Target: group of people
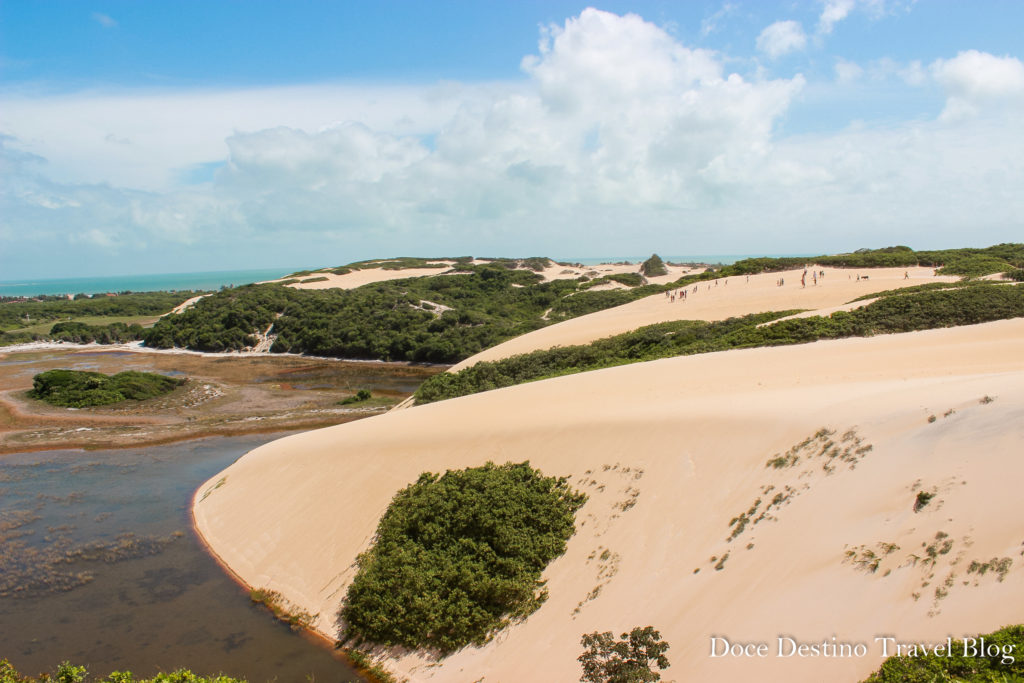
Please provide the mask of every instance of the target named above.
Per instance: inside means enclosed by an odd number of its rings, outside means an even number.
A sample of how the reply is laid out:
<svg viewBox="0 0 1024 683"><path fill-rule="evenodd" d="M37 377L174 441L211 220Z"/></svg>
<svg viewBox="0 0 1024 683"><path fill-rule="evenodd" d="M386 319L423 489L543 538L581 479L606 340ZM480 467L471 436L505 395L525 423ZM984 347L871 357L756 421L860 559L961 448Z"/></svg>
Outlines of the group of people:
<svg viewBox="0 0 1024 683"><path fill-rule="evenodd" d="M819 276L824 279L825 273L824 269L819 271L811 271L813 281L813 285L817 286ZM802 275L801 282L801 287L806 287L806 278L809 271L805 268Z"/></svg>

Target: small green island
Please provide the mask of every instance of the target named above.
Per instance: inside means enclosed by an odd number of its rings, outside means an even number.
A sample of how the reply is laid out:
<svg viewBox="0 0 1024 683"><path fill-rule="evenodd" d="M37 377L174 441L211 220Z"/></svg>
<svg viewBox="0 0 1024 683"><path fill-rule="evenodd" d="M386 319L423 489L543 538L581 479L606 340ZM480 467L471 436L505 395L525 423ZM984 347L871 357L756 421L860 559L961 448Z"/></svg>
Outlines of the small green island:
<svg viewBox="0 0 1024 683"><path fill-rule="evenodd" d="M114 404L129 400L140 401L165 395L185 383L186 379L138 371L126 371L111 375L95 372L61 369L54 369L36 375L33 379L33 389L28 392L29 397L60 407L79 408Z"/></svg>

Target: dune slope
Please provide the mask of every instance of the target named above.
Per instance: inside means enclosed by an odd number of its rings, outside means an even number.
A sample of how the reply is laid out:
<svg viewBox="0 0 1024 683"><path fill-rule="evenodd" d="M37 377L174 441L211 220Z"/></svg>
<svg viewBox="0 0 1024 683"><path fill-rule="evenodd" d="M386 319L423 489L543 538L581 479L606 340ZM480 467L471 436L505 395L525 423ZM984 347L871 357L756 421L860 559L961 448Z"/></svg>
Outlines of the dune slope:
<svg viewBox="0 0 1024 683"><path fill-rule="evenodd" d="M392 653L385 665L415 681L577 681L581 633L654 625L670 644L668 680L858 680L882 663L881 636L934 641L1024 621L1024 530L1019 517L1019 484L1024 470L1024 319L968 327L675 358L558 378L420 407L286 438L256 449L198 489L194 504L196 527L214 551L248 585L278 590L289 602L318 616L318 629L334 636L339 602L391 496L423 472L526 459L547 474L564 475L589 495L566 553L545 571L551 597L538 612L481 648L467 648L436 664L420 654ZM778 636L819 643L824 639L866 644L863 657L775 657ZM769 657L709 657L712 636L769 644ZM934 496L915 512L920 491ZM765 466L778 456L784 467Z"/></svg>
<svg viewBox="0 0 1024 683"><path fill-rule="evenodd" d="M564 321L515 338L485 350L453 366L450 371L455 372L481 361L491 361L539 349L588 343L598 339L634 330L643 326L674 320L701 320L714 321L758 312L803 309L811 311L806 315L828 315L837 310L846 310L869 303L865 301L849 304L853 299L872 293L935 282L952 282L960 279L952 276L935 276L931 267L858 269L823 268L826 275L815 283L809 270L805 285L801 286L802 270L724 278L689 285L687 298L673 300L663 294L650 296L619 306ZM780 278L784 285L776 286ZM859 275L869 276L858 280Z"/></svg>

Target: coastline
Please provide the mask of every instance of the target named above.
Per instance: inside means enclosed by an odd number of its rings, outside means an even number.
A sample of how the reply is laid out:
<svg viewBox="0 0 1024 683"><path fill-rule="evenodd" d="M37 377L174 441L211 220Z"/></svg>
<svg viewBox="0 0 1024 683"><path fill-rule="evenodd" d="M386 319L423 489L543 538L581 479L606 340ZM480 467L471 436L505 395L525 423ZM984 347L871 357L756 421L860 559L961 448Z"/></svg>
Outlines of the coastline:
<svg viewBox="0 0 1024 683"><path fill-rule="evenodd" d="M246 594L258 587L250 585L227 564L210 544L197 526L194 512L196 499L202 489L201 485L192 495L189 506L189 527L194 537L205 552L215 562L228 578L232 581ZM344 649L338 647L336 640L314 628L302 628L295 631L298 635L314 645L328 651L336 660L344 662L353 668L357 668ZM366 681L373 681L361 673Z"/></svg>

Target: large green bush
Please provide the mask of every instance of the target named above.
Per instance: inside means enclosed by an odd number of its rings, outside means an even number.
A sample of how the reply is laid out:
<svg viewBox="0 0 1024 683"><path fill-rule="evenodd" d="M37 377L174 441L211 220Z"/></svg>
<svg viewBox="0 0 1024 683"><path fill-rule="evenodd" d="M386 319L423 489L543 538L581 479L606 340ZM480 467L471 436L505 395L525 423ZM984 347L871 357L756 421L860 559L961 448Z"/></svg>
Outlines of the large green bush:
<svg viewBox="0 0 1024 683"><path fill-rule="evenodd" d="M127 400L144 400L166 394L182 384L185 380L152 373L125 371L111 376L102 373L61 369L55 369L35 375L29 396L57 406L77 408L112 404Z"/></svg>
<svg viewBox="0 0 1024 683"><path fill-rule="evenodd" d="M966 683L1024 683L1024 625L1013 625L972 639L954 640L949 651L943 651L938 657L934 652L912 656L893 656L886 660L879 670L866 679L863 683L931 683L937 681L954 681ZM980 649L980 638L985 640L985 652Z"/></svg>
<svg viewBox="0 0 1024 683"><path fill-rule="evenodd" d="M571 489L564 478L546 477L526 463L498 465L488 462L485 466L437 474L425 473L395 496L379 524L373 547L358 559L359 570L349 589L341 612L346 639L450 652L471 643L481 644L511 619L523 618L537 609L546 597L539 575L551 560L561 555L574 531L574 515L587 497Z"/></svg>

